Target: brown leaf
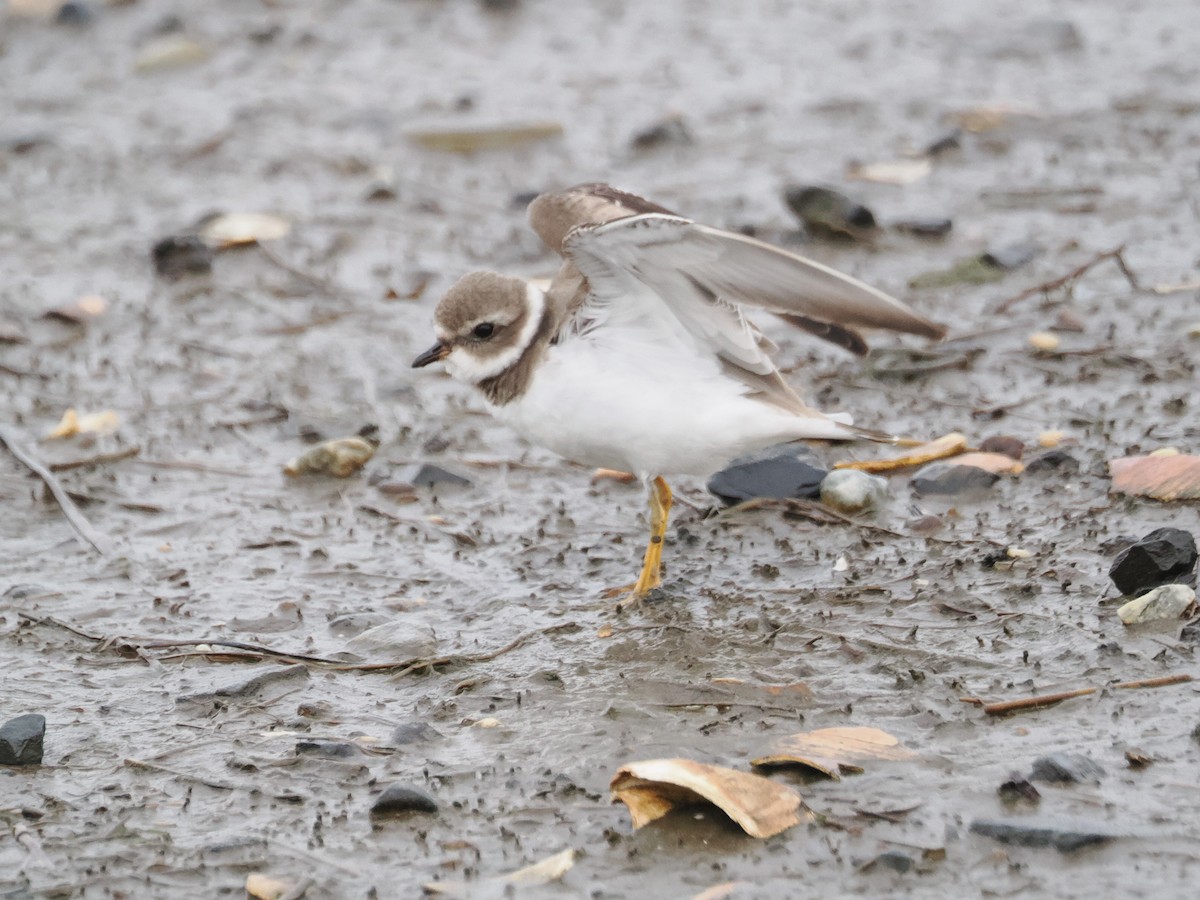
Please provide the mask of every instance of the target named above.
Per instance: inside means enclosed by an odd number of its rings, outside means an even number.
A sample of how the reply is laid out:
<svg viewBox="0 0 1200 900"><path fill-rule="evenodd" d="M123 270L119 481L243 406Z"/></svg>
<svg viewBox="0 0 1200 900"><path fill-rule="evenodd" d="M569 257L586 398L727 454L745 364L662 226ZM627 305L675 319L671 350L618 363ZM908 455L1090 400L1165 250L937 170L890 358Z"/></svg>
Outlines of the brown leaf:
<svg viewBox="0 0 1200 900"><path fill-rule="evenodd" d="M46 439L58 439L80 435L108 435L116 431L120 423L120 419L116 412L109 410L81 415L73 408L68 408L57 426L46 435Z"/></svg>
<svg viewBox="0 0 1200 900"><path fill-rule="evenodd" d="M777 742L770 754L752 760L752 765L763 766L801 765L838 780L841 774L849 774L864 771L857 761L877 759L902 760L913 758L916 754L900 745L897 738L879 729L862 726L848 726L822 729L790 735Z"/></svg>
<svg viewBox="0 0 1200 900"><path fill-rule="evenodd" d="M768 838L801 822L801 797L793 790L761 776L685 759L657 759L629 763L619 769L610 783L613 799L627 804L635 830L661 817L675 808L705 801L717 807L752 837Z"/></svg>
<svg viewBox="0 0 1200 900"><path fill-rule="evenodd" d="M1148 455L1109 460L1109 470L1113 480L1112 489L1116 492L1166 501L1200 499L1200 457L1188 455Z"/></svg>
<svg viewBox="0 0 1200 900"><path fill-rule="evenodd" d="M576 850L569 848L536 863L503 876L488 879L482 882L438 881L426 883L422 887L427 894L443 896L460 897L478 896L480 887L484 885L500 888L504 891L503 895L508 896L509 885L521 887L541 886L560 880L574 865L576 857Z"/></svg>
<svg viewBox="0 0 1200 900"><path fill-rule="evenodd" d="M954 432L914 448L897 457L885 459L858 461L842 461L834 464L835 469L849 468L869 472L885 472L919 465L965 452L969 446L966 438L962 433Z"/></svg>

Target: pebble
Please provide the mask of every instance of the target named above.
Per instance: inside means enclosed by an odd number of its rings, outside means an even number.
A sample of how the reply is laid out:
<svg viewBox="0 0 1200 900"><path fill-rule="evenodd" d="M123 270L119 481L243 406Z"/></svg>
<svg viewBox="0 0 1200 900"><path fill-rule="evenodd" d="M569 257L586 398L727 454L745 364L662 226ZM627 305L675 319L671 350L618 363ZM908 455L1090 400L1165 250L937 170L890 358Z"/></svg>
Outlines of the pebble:
<svg viewBox="0 0 1200 900"><path fill-rule="evenodd" d="M427 794L405 785L394 784L387 787L373 803L369 814L374 817L403 815L409 813L436 813L438 809L436 802Z"/></svg>
<svg viewBox="0 0 1200 900"><path fill-rule="evenodd" d="M1041 252L1041 248L1034 242L1020 241L990 250L982 255L981 259L986 264L1007 271L1018 269L1031 261Z"/></svg>
<svg viewBox="0 0 1200 900"><path fill-rule="evenodd" d="M1055 753L1040 757L1034 762L1028 779L1053 783L1089 783L1098 784L1106 772L1102 767L1085 754L1061 753Z"/></svg>
<svg viewBox="0 0 1200 900"><path fill-rule="evenodd" d="M214 254L213 249L203 242L196 234L168 236L155 243L151 252L156 271L160 276L172 281L191 275L206 275L211 273Z"/></svg>
<svg viewBox="0 0 1200 900"><path fill-rule="evenodd" d="M1030 803L1038 803L1041 798L1041 794L1031 782L1015 771L1009 779L1000 785L997 792L1001 800L1007 804L1011 804L1023 801Z"/></svg>
<svg viewBox="0 0 1200 900"><path fill-rule="evenodd" d="M974 466L938 462L927 465L912 477L910 484L915 492L922 495L940 494L944 495L957 494L988 489L999 480L999 475Z"/></svg>
<svg viewBox="0 0 1200 900"><path fill-rule="evenodd" d="M797 185L787 188L784 201L809 232L819 236L828 236L857 238L874 231L877 226L876 218L870 209L852 200L840 192L827 187L804 185Z"/></svg>
<svg viewBox="0 0 1200 900"><path fill-rule="evenodd" d="M1155 530L1121 552L1110 567L1109 576L1123 595L1133 595L1163 584L1179 581L1193 571L1197 560L1197 547L1193 534L1178 528L1167 527Z"/></svg>
<svg viewBox="0 0 1200 900"><path fill-rule="evenodd" d="M898 850L891 850L882 852L859 867L860 872L868 872L878 869L886 869L900 873L905 873L912 869L915 864L912 857Z"/></svg>
<svg viewBox="0 0 1200 900"><path fill-rule="evenodd" d="M11 765L15 766L38 765L42 764L46 717L39 714L26 714L10 720L0 727L0 765Z"/></svg>
<svg viewBox="0 0 1200 900"><path fill-rule="evenodd" d="M326 740L304 740L296 742L295 751L297 755L313 756L330 759L344 759L357 756L360 752L358 747L352 743Z"/></svg>
<svg viewBox="0 0 1200 900"><path fill-rule="evenodd" d="M1113 832L1087 824L1031 817L1010 820L975 820L970 823L970 832L993 838L1001 843L1029 847L1052 847L1064 853L1107 842L1121 836Z"/></svg>
<svg viewBox="0 0 1200 900"><path fill-rule="evenodd" d="M952 230L952 219L940 217L918 217L900 220L893 223L893 228L898 231L920 237L943 237Z"/></svg>
<svg viewBox="0 0 1200 900"><path fill-rule="evenodd" d="M1120 619L1126 625L1177 619L1196 601L1196 591L1187 585L1171 584L1158 587L1120 607L1117 612Z"/></svg>
<svg viewBox="0 0 1200 900"><path fill-rule="evenodd" d="M1025 449L1025 443L1016 437L1005 435L993 435L984 440L980 445L979 449L981 452L1002 454L1016 460L1021 460Z"/></svg>
<svg viewBox="0 0 1200 900"><path fill-rule="evenodd" d="M434 487L440 485L458 486L465 487L471 486L472 482L467 478L432 464L427 463L421 465L412 473L402 480L417 487Z"/></svg>
<svg viewBox="0 0 1200 900"><path fill-rule="evenodd" d="M846 513L856 513L877 508L886 500L888 493L888 484L885 479L852 469L842 469L829 472L819 485L820 498L822 502L836 510Z"/></svg>
<svg viewBox="0 0 1200 900"><path fill-rule="evenodd" d="M396 747L427 742L442 737L438 731L424 722L410 722L398 725L392 733L390 740L391 745Z"/></svg>
<svg viewBox="0 0 1200 900"><path fill-rule="evenodd" d="M1062 474L1073 474L1079 471L1080 465L1079 461L1067 451L1060 449L1051 449L1029 460L1024 470L1029 473L1048 472L1058 472Z"/></svg>
<svg viewBox="0 0 1200 900"><path fill-rule="evenodd" d="M815 464L815 459L806 448L789 444L780 445L738 458L710 478L707 484L708 490L729 505L757 498L790 498L817 499L820 495L820 485L829 472Z"/></svg>

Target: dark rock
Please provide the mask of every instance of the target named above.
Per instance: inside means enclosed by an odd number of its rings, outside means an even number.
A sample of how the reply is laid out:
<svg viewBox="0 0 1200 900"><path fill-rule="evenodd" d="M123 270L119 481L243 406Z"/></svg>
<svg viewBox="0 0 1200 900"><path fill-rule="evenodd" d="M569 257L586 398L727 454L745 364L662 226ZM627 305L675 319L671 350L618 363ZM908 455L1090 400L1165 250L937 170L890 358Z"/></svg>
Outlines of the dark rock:
<svg viewBox="0 0 1200 900"><path fill-rule="evenodd" d="M295 746L296 755L305 755L333 759L344 759L359 756L360 750L356 745L347 742L320 740L309 740L305 741L298 741Z"/></svg>
<svg viewBox="0 0 1200 900"><path fill-rule="evenodd" d="M828 471L814 464L814 459L806 448L790 444L773 446L736 459L709 479L707 489L728 505L756 498L793 498L816 499L820 496L820 486Z"/></svg>
<svg viewBox="0 0 1200 900"><path fill-rule="evenodd" d="M45 730L45 717L39 714L26 714L10 720L0 727L0 765L24 766L29 765L41 765L43 758L43 749Z"/></svg>
<svg viewBox="0 0 1200 900"><path fill-rule="evenodd" d="M1098 784L1107 772L1086 754L1052 753L1034 760L1029 779L1054 783L1089 783Z"/></svg>
<svg viewBox="0 0 1200 900"><path fill-rule="evenodd" d="M1192 534L1181 529L1168 527L1158 529L1148 534L1118 555L1109 570L1109 576L1123 595L1139 594L1151 588L1170 583L1183 583L1197 565L1197 545Z"/></svg>
<svg viewBox="0 0 1200 900"><path fill-rule="evenodd" d="M1024 442L1015 437L1007 435L995 435L989 437L982 442L979 448L981 451L999 453L1016 460L1021 460L1025 447Z"/></svg>
<svg viewBox="0 0 1200 900"><path fill-rule="evenodd" d="M1069 453L1061 449L1051 449L1029 460L1025 467L1027 473L1049 472L1053 471L1065 474L1073 474L1079 471L1080 465L1078 460Z"/></svg>
<svg viewBox="0 0 1200 900"><path fill-rule="evenodd" d="M913 858L898 850L889 850L879 854L859 867L860 872L869 872L876 869L888 869L900 873L905 873L912 869L915 864Z"/></svg>
<svg viewBox="0 0 1200 900"><path fill-rule="evenodd" d="M55 24L68 25L78 27L90 25L95 17L95 13L89 4L78 0L69 0L60 6L54 18Z"/></svg>
<svg viewBox="0 0 1200 900"><path fill-rule="evenodd" d="M933 463L922 468L910 481L913 490L922 495L950 495L988 489L1000 479L999 475L974 466L945 463Z"/></svg>
<svg viewBox="0 0 1200 900"><path fill-rule="evenodd" d="M1009 820L976 820L970 823L970 832L996 839L1002 843L1030 847L1052 847L1062 852L1071 852L1086 847L1105 843L1121 835L1083 823L1061 822L1028 818Z"/></svg>
<svg viewBox="0 0 1200 900"><path fill-rule="evenodd" d="M156 271L160 276L172 280L177 280L190 275L206 275L211 273L214 254L213 250L195 234L167 236L156 243L152 249L152 257Z"/></svg>
<svg viewBox="0 0 1200 900"><path fill-rule="evenodd" d="M631 141L631 146L634 150L645 151L672 144L677 145L687 145L693 143L693 138L682 117L678 116L672 116L635 134Z"/></svg>
<svg viewBox="0 0 1200 900"><path fill-rule="evenodd" d="M438 731L427 724L422 722L403 723L395 728L391 736L391 745L399 747L417 743L422 743L437 739L442 736Z"/></svg>
<svg viewBox="0 0 1200 900"><path fill-rule="evenodd" d="M788 187L785 193L785 203L810 233L816 236L860 239L877 228L876 218L870 209L855 202L840 192L827 187L802 185Z"/></svg>
<svg viewBox="0 0 1200 900"><path fill-rule="evenodd" d="M404 815L410 813L437 813L437 806L434 800L425 793L404 785L394 784L387 787L374 802L370 811L372 817Z"/></svg>
<svg viewBox="0 0 1200 900"><path fill-rule="evenodd" d="M935 157L961 149L962 130L957 128L937 138L925 147L924 156Z"/></svg>
<svg viewBox="0 0 1200 900"><path fill-rule="evenodd" d="M466 487L472 484L469 479L432 464L427 463L420 466L405 481L417 487L432 487L440 485L459 486Z"/></svg>
<svg viewBox="0 0 1200 900"><path fill-rule="evenodd" d="M1009 779L998 787L997 792L1002 800L1008 804L1024 801L1031 803L1036 803L1040 801L1041 797L1040 793L1034 785L1018 773L1014 772Z"/></svg>
<svg viewBox="0 0 1200 900"><path fill-rule="evenodd" d="M898 231L920 237L945 237L952 229L952 220L944 217L917 217L894 221L892 227Z"/></svg>
<svg viewBox="0 0 1200 900"><path fill-rule="evenodd" d="M982 255L981 261L996 268L1006 271L1011 271L1019 268L1030 262L1040 253L1041 249L1038 245L1032 242L1022 241L991 250Z"/></svg>

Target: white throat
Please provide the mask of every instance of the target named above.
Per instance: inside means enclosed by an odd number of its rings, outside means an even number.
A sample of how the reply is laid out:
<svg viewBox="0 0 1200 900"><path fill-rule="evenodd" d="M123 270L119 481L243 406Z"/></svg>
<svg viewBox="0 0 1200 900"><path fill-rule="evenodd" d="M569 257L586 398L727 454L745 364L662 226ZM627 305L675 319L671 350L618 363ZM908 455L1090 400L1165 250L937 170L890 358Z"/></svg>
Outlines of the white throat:
<svg viewBox="0 0 1200 900"><path fill-rule="evenodd" d="M447 372L457 380L471 384L476 384L499 375L518 361L532 341L540 325L545 307L545 294L531 283L526 283L526 318L513 343L504 351L496 355L482 358L471 352L470 348L457 346L443 361Z"/></svg>

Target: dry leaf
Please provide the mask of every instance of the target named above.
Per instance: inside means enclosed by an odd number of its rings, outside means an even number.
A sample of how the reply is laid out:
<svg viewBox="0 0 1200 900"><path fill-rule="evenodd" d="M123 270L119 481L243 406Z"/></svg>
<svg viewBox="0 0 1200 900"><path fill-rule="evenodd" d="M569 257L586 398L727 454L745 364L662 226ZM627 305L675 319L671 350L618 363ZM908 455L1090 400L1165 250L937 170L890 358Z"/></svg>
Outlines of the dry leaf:
<svg viewBox="0 0 1200 900"><path fill-rule="evenodd" d="M705 890L694 896L691 900L724 900L732 895L741 888L748 888L752 885L748 882L730 881L715 885Z"/></svg>
<svg viewBox="0 0 1200 900"><path fill-rule="evenodd" d="M462 128L453 127L417 129L406 133L408 138L426 149L462 153L511 147L537 141L562 136L563 128L559 122L546 121L519 124Z"/></svg>
<svg viewBox="0 0 1200 900"><path fill-rule="evenodd" d="M72 303L49 310L43 314L43 318L53 318L73 324L84 324L89 320L97 317L105 312L108 306L106 299L98 295L88 294L80 297Z"/></svg>
<svg viewBox="0 0 1200 900"><path fill-rule="evenodd" d="M895 737L877 728L858 726L824 728L791 735L777 742L770 754L752 760L752 765L761 766L801 765L811 768L836 780L842 775L864 771L857 761L877 759L900 760L913 758L916 754L901 746Z"/></svg>
<svg viewBox="0 0 1200 900"><path fill-rule="evenodd" d="M150 41L139 51L135 63L135 70L141 74L159 69L176 68L203 62L209 55L209 50L193 39L181 33L175 32L158 36Z"/></svg>
<svg viewBox="0 0 1200 900"><path fill-rule="evenodd" d="M1183 282L1157 284L1152 287L1153 292L1160 295L1165 295L1196 290L1200 290L1200 279L1191 279Z"/></svg>
<svg viewBox="0 0 1200 900"><path fill-rule="evenodd" d="M1061 339L1055 334L1048 332L1035 332L1029 336L1028 340L1031 347L1036 350L1047 353L1057 351L1061 344Z"/></svg>
<svg viewBox="0 0 1200 900"><path fill-rule="evenodd" d="M1004 103L990 103L975 106L949 115L946 120L972 133L982 133L1002 127L1016 117L1040 118L1039 113L1031 107L1022 104Z"/></svg>
<svg viewBox="0 0 1200 900"><path fill-rule="evenodd" d="M1024 465L1019 461L1005 454L990 452L969 452L950 459L949 463L953 465L967 465L976 467L995 474L1018 474L1024 470Z"/></svg>
<svg viewBox="0 0 1200 900"><path fill-rule="evenodd" d="M685 759L658 759L629 763L619 769L609 784L613 799L625 803L629 810L635 830L663 816L675 808L705 801L716 806L752 837L768 838L800 823L801 798L795 791L761 776Z"/></svg>
<svg viewBox="0 0 1200 900"><path fill-rule="evenodd" d="M1113 480L1112 489L1116 492L1166 501L1200 499L1200 457L1189 455L1148 455L1109 460L1109 470Z"/></svg>
<svg viewBox="0 0 1200 900"><path fill-rule="evenodd" d="M199 231L199 235L203 242L214 249L225 249L238 246L243 246L265 241L281 239L290 232L291 226L289 221L279 216L262 213L231 213L214 216L206 221Z"/></svg>
<svg viewBox="0 0 1200 900"><path fill-rule="evenodd" d="M899 185L906 185L917 181L929 175L932 170L932 163L926 156L865 164L855 162L847 166L846 175L847 179Z"/></svg>
<svg viewBox="0 0 1200 900"><path fill-rule="evenodd" d="M842 461L834 464L834 469L855 469L867 472L884 472L919 465L963 453L967 450L968 444L966 437L961 433L953 432L927 443L911 449L900 456L888 459L857 461Z"/></svg>
<svg viewBox="0 0 1200 900"><path fill-rule="evenodd" d="M480 886L492 886L502 888L509 885L528 887L545 885L559 880L573 867L577 855L574 849L569 848L536 863L506 875L477 882L446 881L425 883L422 887L426 893L443 896L477 896Z"/></svg>
<svg viewBox="0 0 1200 900"><path fill-rule="evenodd" d="M46 435L46 439L61 439L79 434L104 436L115 432L119 426L120 422L119 416L114 412L110 410L94 413L90 413L80 416L74 408L68 408L59 423L51 432Z"/></svg>
<svg viewBox="0 0 1200 900"><path fill-rule="evenodd" d="M360 437L350 437L327 441L315 446L286 464L283 471L287 475L294 477L302 475L331 475L337 477L348 477L359 471L375 454L375 445Z"/></svg>
<svg viewBox="0 0 1200 900"><path fill-rule="evenodd" d="M1067 436L1065 432L1057 430L1048 430L1039 434L1038 439L1039 446L1048 449L1056 448L1065 441Z"/></svg>

